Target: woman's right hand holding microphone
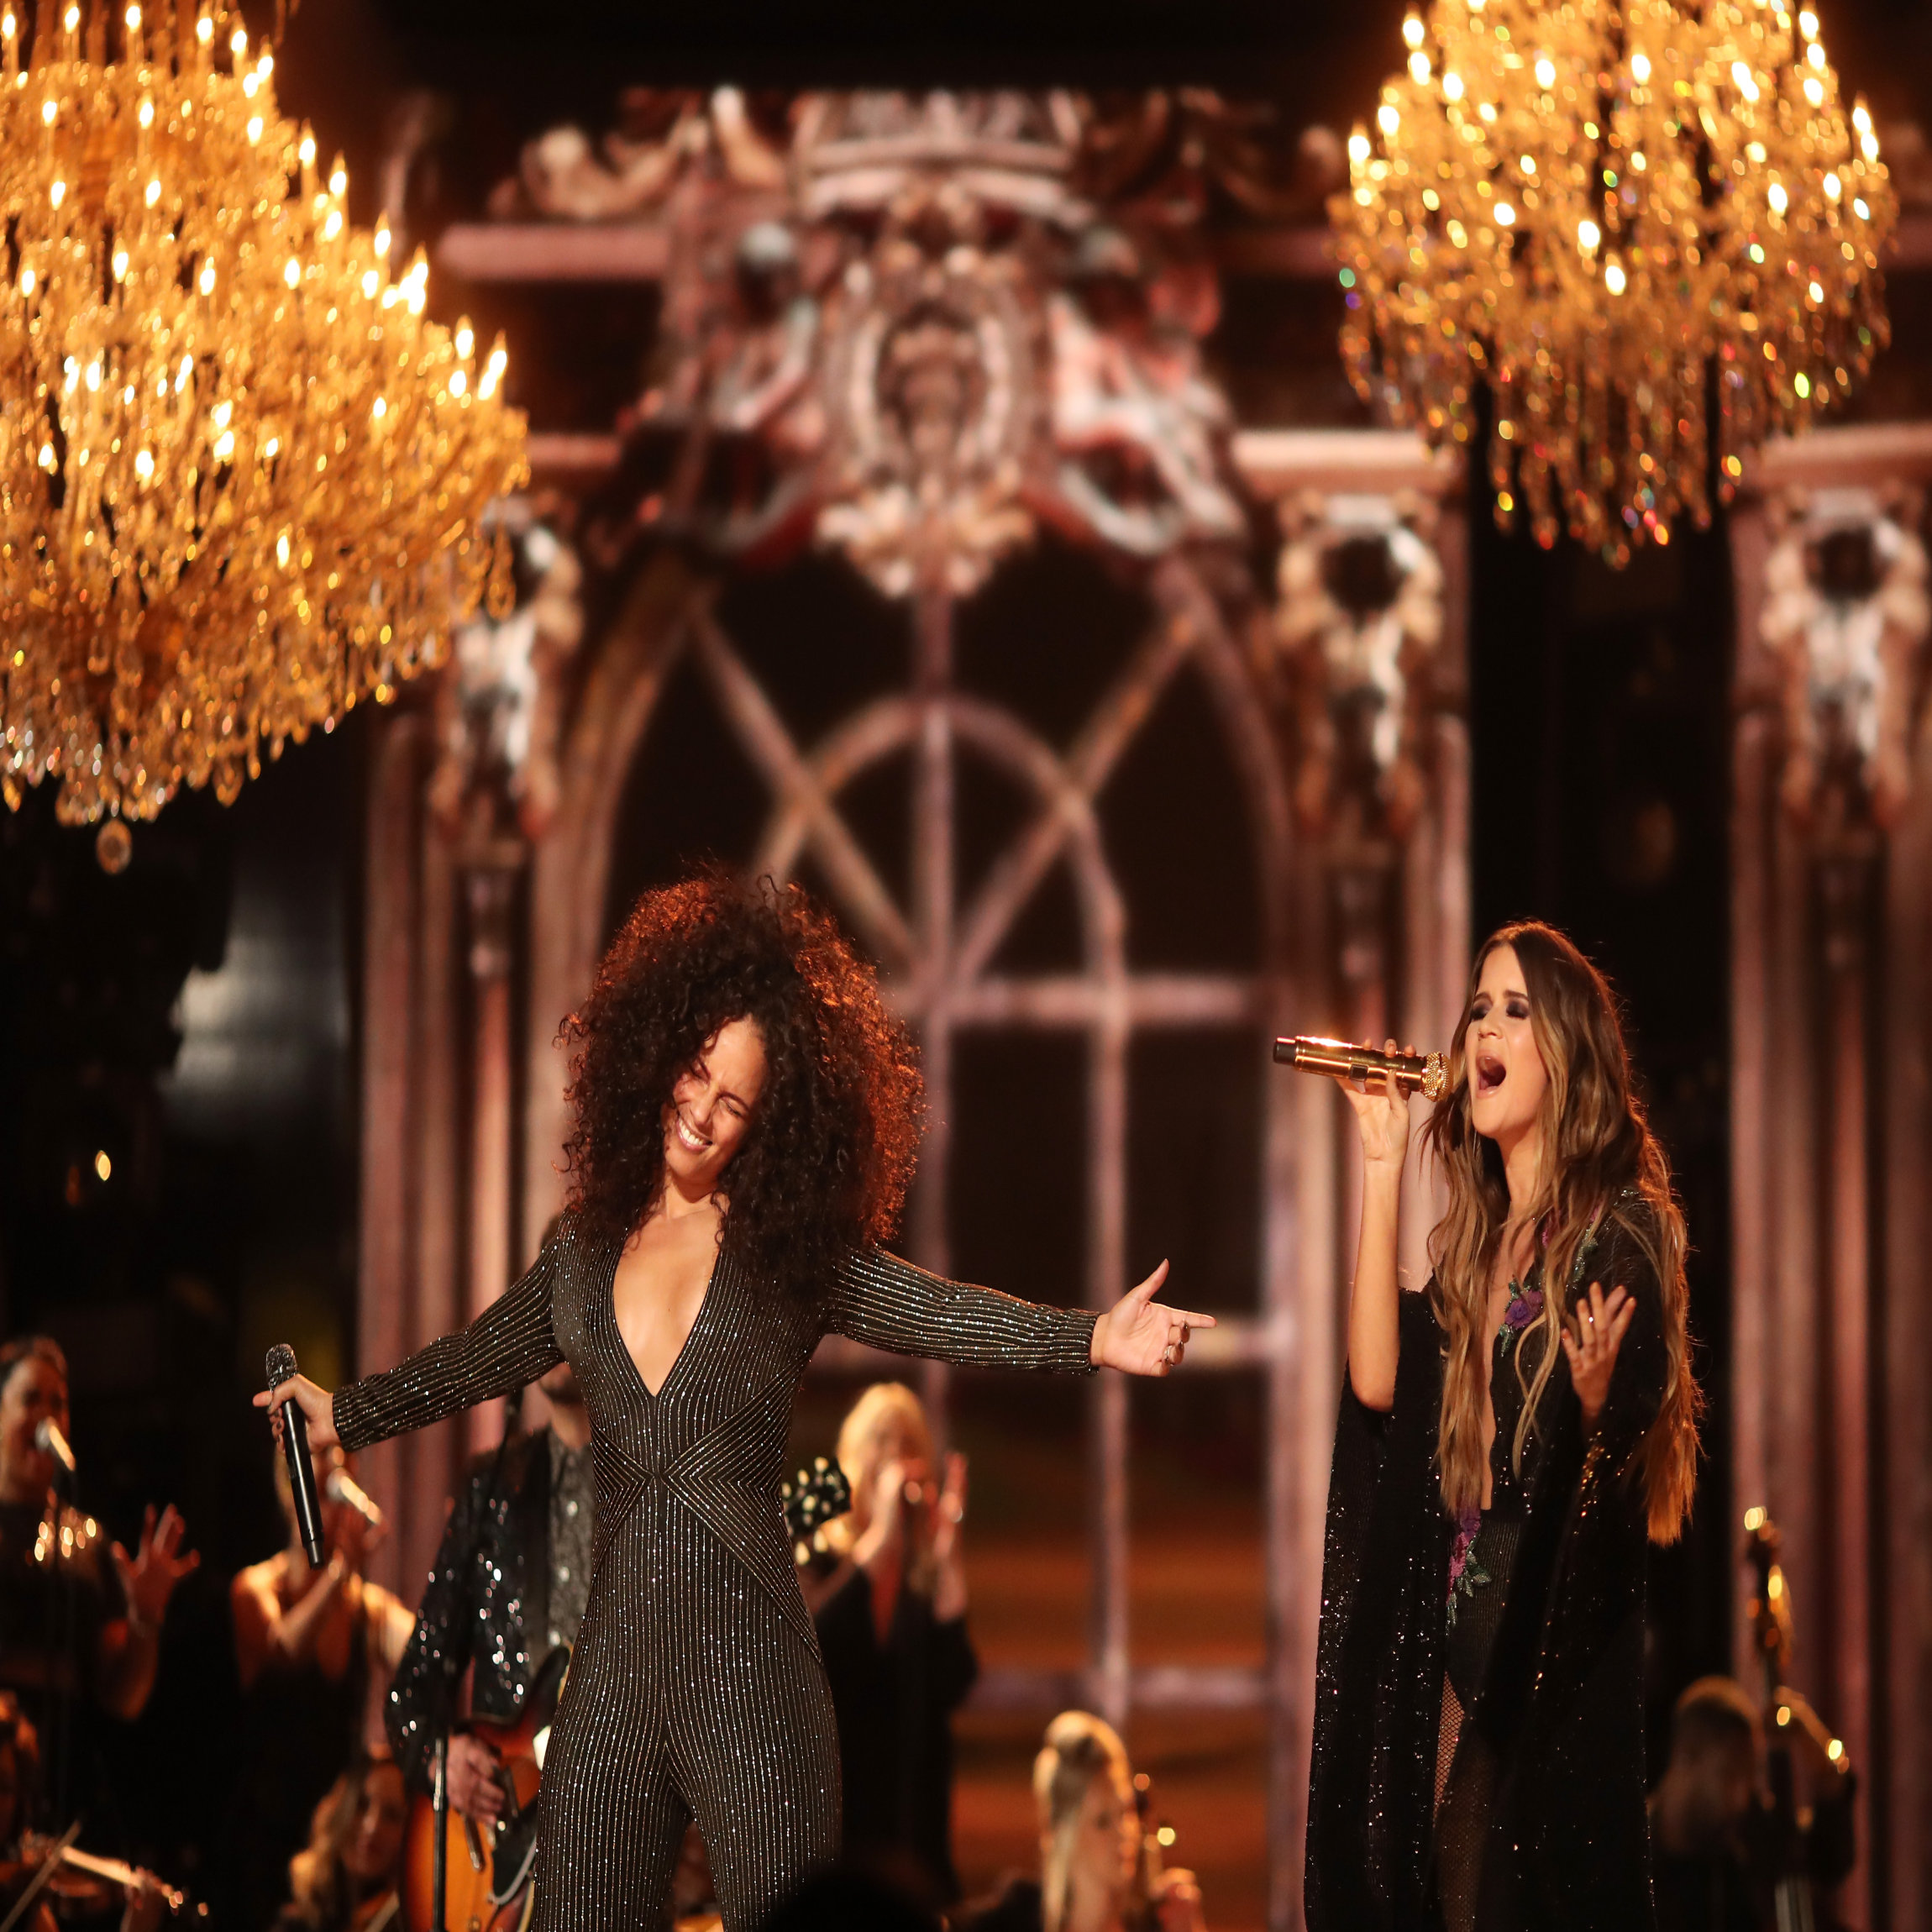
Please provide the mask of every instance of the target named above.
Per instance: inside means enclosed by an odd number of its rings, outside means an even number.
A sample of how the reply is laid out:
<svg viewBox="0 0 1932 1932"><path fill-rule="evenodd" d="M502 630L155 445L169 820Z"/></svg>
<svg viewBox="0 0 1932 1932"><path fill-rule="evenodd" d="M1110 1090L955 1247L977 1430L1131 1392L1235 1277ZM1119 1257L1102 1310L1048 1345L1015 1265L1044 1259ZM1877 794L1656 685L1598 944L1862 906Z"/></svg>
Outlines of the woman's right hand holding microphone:
<svg viewBox="0 0 1932 1932"><path fill-rule="evenodd" d="M1362 1142L1365 1164L1370 1168L1391 1169L1399 1176L1405 1162L1411 1127L1410 1096L1400 1089L1393 1068L1378 1082L1366 1080L1359 1089L1351 1080L1337 1074L1336 1081L1355 1113ZM1385 1052L1393 1056L1398 1050L1394 1039L1386 1041ZM1413 1047L1400 1049L1404 1055L1414 1057Z"/></svg>
<svg viewBox="0 0 1932 1932"><path fill-rule="evenodd" d="M1362 1141L1364 1165L1360 1238L1349 1310L1347 1368L1356 1398L1367 1408L1386 1414L1394 1405L1399 1344L1398 1244L1400 1185L1411 1130L1411 1105L1391 1068L1379 1083L1365 1081L1361 1089L1338 1075L1337 1082L1355 1114ZM1384 1050L1395 1053L1397 1042L1390 1037Z"/></svg>
<svg viewBox="0 0 1932 1932"><path fill-rule="evenodd" d="M326 1450L339 1444L333 1418L333 1395L305 1376L297 1373L271 1389L262 1390L253 1396L254 1405L268 1410L276 1444L281 1446L284 1426L281 1410L288 1402L296 1402L305 1419L311 1451Z"/></svg>

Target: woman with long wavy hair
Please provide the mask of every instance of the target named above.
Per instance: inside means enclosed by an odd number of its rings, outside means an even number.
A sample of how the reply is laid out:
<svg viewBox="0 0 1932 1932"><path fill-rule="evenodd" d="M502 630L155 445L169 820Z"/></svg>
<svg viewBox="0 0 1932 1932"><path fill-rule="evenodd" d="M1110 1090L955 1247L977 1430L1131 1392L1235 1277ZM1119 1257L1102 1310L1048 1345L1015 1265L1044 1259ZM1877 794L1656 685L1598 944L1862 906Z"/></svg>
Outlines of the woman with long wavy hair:
<svg viewBox="0 0 1932 1932"><path fill-rule="evenodd" d="M1448 1932L1637 1932L1651 1923L1641 1683L1646 1544L1675 1540L1693 1499L1699 1400L1688 1354L1684 1227L1664 1158L1635 1092L1614 1000L1603 977L1563 935L1538 922L1505 927L1482 948L1449 1057L1449 1088L1424 1131L1449 1194L1429 1246L1433 1276L1419 1293L1398 1284L1399 1187L1410 1139L1410 1104L1395 1091L1344 1088L1357 1117L1365 1160L1362 1224L1328 1521L1306 1872L1307 1919L1314 1932L1442 1927Z"/></svg>
<svg viewBox="0 0 1932 1932"><path fill-rule="evenodd" d="M717 869L641 899L602 962L586 1005L564 1028L574 1047L570 1208L528 1274L466 1331L333 1395L296 1377L272 1399L299 1402L313 1445L360 1448L519 1389L568 1359L591 1419L596 1501L589 1601L543 1770L534 1932L657 1932L686 1825L695 1817L709 1854L727 1932L748 1932L839 1844L838 1754L832 1709L779 1499L793 1396L815 1346L829 1331L883 1349L983 1367L1163 1374L1181 1360L1195 1315L1153 1302L1166 1263L1103 1314L1040 1306L923 1273L884 1250L911 1179L921 1113L921 1084L911 1043L834 922L798 890L745 883Z"/></svg>

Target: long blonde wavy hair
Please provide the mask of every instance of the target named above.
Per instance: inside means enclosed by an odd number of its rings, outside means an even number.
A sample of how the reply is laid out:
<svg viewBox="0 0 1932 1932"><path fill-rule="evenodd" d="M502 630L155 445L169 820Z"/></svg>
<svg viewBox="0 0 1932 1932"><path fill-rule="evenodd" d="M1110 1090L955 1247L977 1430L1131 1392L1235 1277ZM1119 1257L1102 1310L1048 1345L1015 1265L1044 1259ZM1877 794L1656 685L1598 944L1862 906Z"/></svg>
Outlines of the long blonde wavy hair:
<svg viewBox="0 0 1932 1932"><path fill-rule="evenodd" d="M1132 1815L1133 1782L1131 1762L1119 1735L1100 1718L1083 1710L1070 1710L1057 1715L1049 1726L1034 1765L1033 1784L1041 1837L1043 1932L1062 1932L1071 1903L1072 1882L1084 1808L1089 1790L1098 1777L1110 1780L1123 1808L1123 1821Z"/></svg>
<svg viewBox="0 0 1932 1932"><path fill-rule="evenodd" d="M1660 1282L1667 1373L1662 1403L1639 1453L1651 1540L1666 1545L1678 1536L1694 1495L1701 1400L1689 1357L1685 1221L1674 1198L1667 1158L1636 1097L1614 998L1604 978L1564 934L1537 921L1504 927L1478 951L1449 1055L1449 1090L1425 1129L1425 1143L1446 1176L1450 1205L1429 1241L1439 1315L1448 1336L1437 1455L1442 1498L1452 1514L1481 1505L1486 1457L1483 1440L1489 1284L1498 1252L1525 1228L1544 1231L1544 1303L1535 1329L1542 1345L1526 1365L1525 1345L1510 1352L1525 1399L1510 1448L1517 1469L1558 1356L1570 1274L1582 1245L1608 1218L1621 1221L1642 1247ZM1499 947L1513 948L1523 973L1532 1032L1549 1079L1541 1110L1543 1163L1534 1198L1512 1212L1501 1154L1473 1125L1466 1039L1486 959ZM1645 1212L1622 1200L1633 1189Z"/></svg>

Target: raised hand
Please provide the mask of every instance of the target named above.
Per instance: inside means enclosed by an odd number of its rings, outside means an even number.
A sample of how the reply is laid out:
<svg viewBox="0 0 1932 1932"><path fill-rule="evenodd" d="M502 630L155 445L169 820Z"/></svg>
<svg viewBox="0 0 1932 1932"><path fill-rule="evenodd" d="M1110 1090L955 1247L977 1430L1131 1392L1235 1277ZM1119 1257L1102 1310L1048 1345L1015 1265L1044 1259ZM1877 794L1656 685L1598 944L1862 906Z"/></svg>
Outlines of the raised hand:
<svg viewBox="0 0 1932 1932"><path fill-rule="evenodd" d="M937 1562L942 1566L955 1560L958 1551L959 1532L965 1512L968 1483L966 1457L957 1451L946 1457L944 1478L933 1517L932 1553Z"/></svg>
<svg viewBox="0 0 1932 1932"><path fill-rule="evenodd" d="M1336 1081L1356 1116L1366 1163L1372 1167L1388 1166L1399 1172L1406 1158L1411 1122L1410 1097L1400 1090L1392 1069L1379 1082L1366 1081L1360 1089L1347 1078L1336 1075ZM1398 1045L1392 1037L1385 1042L1385 1052L1394 1054ZM1405 1054L1414 1054L1414 1047L1401 1048Z"/></svg>
<svg viewBox="0 0 1932 1932"><path fill-rule="evenodd" d="M1616 1357L1635 1312L1635 1305L1621 1285L1615 1288L1606 1299L1599 1283L1591 1283L1587 1296L1579 1297L1572 1318L1562 1331L1562 1342L1574 1387L1580 1402L1586 1431L1593 1433L1607 1398Z"/></svg>
<svg viewBox="0 0 1932 1932"><path fill-rule="evenodd" d="M1176 1867L1163 1872L1155 1884L1153 1903L1160 1932L1207 1932L1202 1891L1193 1871Z"/></svg>
<svg viewBox="0 0 1932 1932"><path fill-rule="evenodd" d="M1163 1377L1181 1363L1192 1330L1216 1326L1215 1318L1154 1302L1152 1298L1168 1274L1168 1263L1163 1259L1158 1268L1096 1320L1091 1347L1091 1359L1098 1365L1134 1374Z"/></svg>
<svg viewBox="0 0 1932 1932"><path fill-rule="evenodd" d="M186 1525L171 1504L159 1516L151 1504L146 1509L137 1552L132 1558L118 1541L109 1546L133 1621L150 1630L157 1629L165 1617L167 1604L177 1583L199 1566L199 1553L181 1551Z"/></svg>
<svg viewBox="0 0 1932 1932"><path fill-rule="evenodd" d="M298 1373L272 1390L264 1389L253 1397L254 1405L269 1410L276 1441L280 1446L283 1426L281 1410L290 1400L297 1403L306 1420L311 1450L322 1450L337 1446L339 1441L333 1421L333 1394Z"/></svg>

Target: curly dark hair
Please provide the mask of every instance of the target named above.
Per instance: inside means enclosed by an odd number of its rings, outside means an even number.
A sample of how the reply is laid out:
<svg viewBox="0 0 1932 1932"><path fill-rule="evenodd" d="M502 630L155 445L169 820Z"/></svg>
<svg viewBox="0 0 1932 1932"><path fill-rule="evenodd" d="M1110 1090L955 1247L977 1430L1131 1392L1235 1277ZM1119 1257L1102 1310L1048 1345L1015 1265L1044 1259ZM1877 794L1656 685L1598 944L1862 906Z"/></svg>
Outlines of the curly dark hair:
<svg viewBox="0 0 1932 1932"><path fill-rule="evenodd" d="M885 1008L873 969L857 955L831 916L796 886L748 881L716 866L640 897L601 963L588 1001L564 1021L559 1037L572 1049L570 1097L576 1121L565 1149L572 1181L569 1212L591 1238L623 1241L659 1200L664 1185L662 1117L675 1084L726 1023L748 1016L760 1029L769 1068L749 1136L730 1164L722 1251L754 1275L798 1293L819 1292L847 1256L894 1231L911 1179L924 1116L923 1084L911 1039Z"/></svg>

